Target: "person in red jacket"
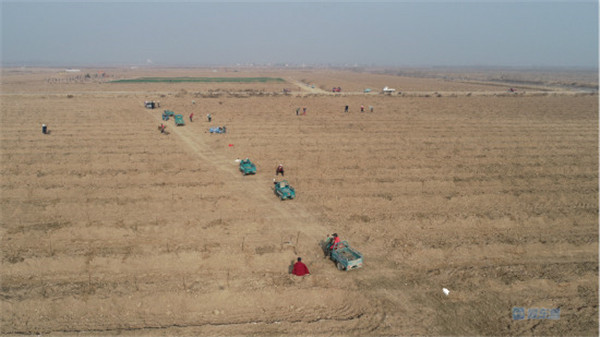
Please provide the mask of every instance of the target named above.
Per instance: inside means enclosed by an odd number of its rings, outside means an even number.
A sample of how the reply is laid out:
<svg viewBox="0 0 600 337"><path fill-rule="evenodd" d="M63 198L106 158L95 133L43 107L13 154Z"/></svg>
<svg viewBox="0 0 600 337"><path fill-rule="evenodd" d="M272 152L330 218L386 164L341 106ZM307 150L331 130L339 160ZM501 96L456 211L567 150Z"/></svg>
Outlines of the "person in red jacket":
<svg viewBox="0 0 600 337"><path fill-rule="evenodd" d="M298 257L297 261L294 265L293 267L292 274L298 276L310 275L310 273L306 265L302 262L300 257Z"/></svg>
<svg viewBox="0 0 600 337"><path fill-rule="evenodd" d="M323 247L325 255L325 259L326 258L330 257L334 248L337 243L341 242L340 238L339 238L337 233L335 233L331 236L328 235L327 241L325 242L325 246Z"/></svg>
<svg viewBox="0 0 600 337"><path fill-rule="evenodd" d="M333 236L329 249L332 250L334 249L335 244L339 243L341 241L337 233L334 233Z"/></svg>
<svg viewBox="0 0 600 337"><path fill-rule="evenodd" d="M279 164L276 170L276 176L281 173L283 177L284 175L284 169L282 164Z"/></svg>

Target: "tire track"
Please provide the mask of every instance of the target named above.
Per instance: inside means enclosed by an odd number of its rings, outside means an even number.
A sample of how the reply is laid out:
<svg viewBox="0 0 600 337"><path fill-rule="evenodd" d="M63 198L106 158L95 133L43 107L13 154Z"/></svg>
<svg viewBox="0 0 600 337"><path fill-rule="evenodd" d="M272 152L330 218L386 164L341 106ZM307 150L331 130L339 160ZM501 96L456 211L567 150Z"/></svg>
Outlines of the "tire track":
<svg viewBox="0 0 600 337"><path fill-rule="evenodd" d="M331 317L308 319L279 319L275 318L260 320L254 320L234 322L228 322L224 323L216 322L180 324L176 323L161 325L160 324L154 325L130 326L99 328L81 328L48 330L43 328L39 329L5 331L2 333L20 335L27 335L45 333L64 333L69 334L78 333L109 333L114 332L118 334L123 331L130 331L164 330L174 328L185 328L212 327L232 327L248 325L278 325L282 323L297 324L318 324L326 322L341 323L346 323L360 320L364 315L364 313L357 313L340 317ZM371 326L367 326L367 330L372 331L375 329Z"/></svg>
<svg viewBox="0 0 600 337"><path fill-rule="evenodd" d="M203 138L204 133L195 133L185 126L171 128L171 134L176 135L188 148L192 152L194 156L205 162L210 163L215 169L220 171L231 177L233 182L238 186L242 194L248 194L259 200L262 205L266 204L272 207L279 215L289 228L293 228L301 232L309 237L317 243L329 232L325 226L319 225L315 215L311 214L297 199L289 202L281 202L274 194L271 188L272 184L269 178L259 172L258 174L248 179L240 180L240 173L237 166L233 164L233 160L222 153L211 150L206 144ZM147 111L158 123L163 121L157 114Z"/></svg>
<svg viewBox="0 0 600 337"><path fill-rule="evenodd" d="M319 223L316 216L306 209L300 200L282 202L274 194L271 188L272 184L270 175L266 175L259 172L256 176L243 177L234 163L234 159L219 151L210 149L205 140L206 132L196 133L194 129L185 126L171 128L171 135L174 135L185 144L188 150L197 158L211 165L226 176L231 178L231 184L235 184L241 194L248 194L253 196L252 202L259 206L268 207L277 213L277 217L286 230L298 231L298 237L302 234L303 246L314 246L315 255L322 256L320 250L320 242L329 231L325 226ZM344 321L353 321L354 331L374 331L378 329L386 317L386 313L377 306L367 305L356 302L343 307L339 310L332 308L322 312L312 312L322 318L306 319L301 322L314 324L318 323ZM301 323L292 317L278 320L287 323ZM159 124L163 120L155 113L149 112ZM328 260L319 259L314 262L321 265L327 264ZM262 324L273 324L267 322ZM331 310L335 310L333 315ZM371 302L370 298L367 302Z"/></svg>

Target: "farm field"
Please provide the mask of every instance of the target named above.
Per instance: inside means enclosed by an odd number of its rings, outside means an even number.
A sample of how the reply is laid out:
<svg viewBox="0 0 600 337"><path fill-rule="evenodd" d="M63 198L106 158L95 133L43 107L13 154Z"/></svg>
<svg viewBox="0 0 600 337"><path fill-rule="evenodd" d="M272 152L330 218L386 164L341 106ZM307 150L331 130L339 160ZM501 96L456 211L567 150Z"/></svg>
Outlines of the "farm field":
<svg viewBox="0 0 600 337"><path fill-rule="evenodd" d="M3 70L0 109L0 245L1 249L0 328L1 335L235 336L240 335L299 336L480 335L598 335L598 94L526 85L509 94L499 83L468 82L333 70L266 69L233 71L198 69L107 70L109 80L144 77L281 77L287 83L113 83L83 79L51 69ZM342 273L323 254L318 243L334 231L364 255L364 268ZM278 163L285 165L285 177L296 190L296 200L278 201L271 188ZM560 319L513 319L513 307L560 309ZM187 125L175 128L172 119L166 122L168 136L157 131L163 108L183 114ZM235 159L248 157L257 165L257 175L241 176ZM289 267L300 255L312 274L301 278L288 274ZM227 125L227 134L209 134L208 127ZM144 109L145 100L160 100L160 109ZM387 85L400 91L388 96L376 92ZM342 94L328 92L333 86L342 86ZM42 135L41 124L47 124L51 134ZM306 115L296 116L296 108L307 108ZM374 93L362 94L364 88L374 88Z"/></svg>

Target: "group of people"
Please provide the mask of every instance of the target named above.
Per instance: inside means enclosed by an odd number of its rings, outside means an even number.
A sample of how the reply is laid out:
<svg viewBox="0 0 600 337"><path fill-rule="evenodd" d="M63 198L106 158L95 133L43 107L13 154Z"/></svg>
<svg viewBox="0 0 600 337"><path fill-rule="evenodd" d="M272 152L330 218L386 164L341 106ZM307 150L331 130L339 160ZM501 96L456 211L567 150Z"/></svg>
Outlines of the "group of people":
<svg viewBox="0 0 600 337"><path fill-rule="evenodd" d="M297 276L301 276L310 275L308 268L302 261L301 257L298 257L296 263L294 263L291 273L292 274ZM325 244L326 246L326 257L330 256L332 251L336 248L336 244L340 242L340 239L337 233L334 233L331 237L330 236ZM283 164L279 164L276 169L276 177L280 174L284 177L284 169ZM274 178L274 183L277 183Z"/></svg>
<svg viewBox="0 0 600 337"><path fill-rule="evenodd" d="M302 261L301 257L298 257L292 268L291 273L296 276L303 276L310 275L310 272L307 266ZM327 253L326 257L331 255L331 251L333 250L336 243L341 242L336 232L331 236L326 244ZM284 177L284 169L283 164L280 163L276 169L276 177L280 174ZM164 134L165 133L166 125L161 123L159 127L160 132ZM208 122L211 122L212 118L211 114L207 114L207 118ZM190 113L189 117L191 123L193 120L194 113ZM302 115L305 115L307 109L305 106L303 109ZM46 133L46 125L43 125L43 133ZM300 108L297 108L296 115L299 115L300 111ZM348 107L346 104L345 110L347 113ZM226 132L224 126L222 132ZM364 108L361 105L361 112ZM372 112L372 106L371 109Z"/></svg>
<svg viewBox="0 0 600 337"><path fill-rule="evenodd" d="M162 124L158 127L161 132L162 133L166 133L165 131L166 125ZM190 122L193 122L194 114L193 112L189 114L189 118ZM207 114L207 118L208 122L211 122L212 120L212 116L209 112L209 114ZM167 121L169 118L169 116L165 114L163 114L163 120ZM224 131L223 129L222 131Z"/></svg>
<svg viewBox="0 0 600 337"><path fill-rule="evenodd" d="M166 125L162 124L159 127L159 131L160 129L161 133L165 133L165 131ZM207 114L207 118L208 122L211 122L212 120L212 116L209 112L209 114ZM193 122L194 115L193 111L189 116L190 122ZM223 127L221 131L224 133L226 129ZM167 119L168 121L168 116ZM164 120L164 117L163 118Z"/></svg>
<svg viewBox="0 0 600 337"><path fill-rule="evenodd" d="M347 104L344 109L344 112L349 112L349 107ZM362 113L363 111L364 113L365 109L364 104L363 106L362 104L360 108ZM373 106L369 106L370 113L374 111L374 107Z"/></svg>
<svg viewBox="0 0 600 337"><path fill-rule="evenodd" d="M306 115L307 109L308 108L304 107L302 109L302 113L300 113L301 108L298 107L296 110L296 114L297 116L302 115ZM344 112L347 113L349 112L349 105L345 105ZM365 107L366 106L362 105L360 107L361 112L365 112ZM374 107L373 106L369 106L369 111L372 112L374 111Z"/></svg>
<svg viewBox="0 0 600 337"><path fill-rule="evenodd" d="M208 122L211 122L212 120L212 116L210 113L206 115ZM193 122L194 113L192 112L189 116L190 122Z"/></svg>
<svg viewBox="0 0 600 337"><path fill-rule="evenodd" d="M302 109L302 113L301 115L306 115L307 109L308 108L304 107ZM296 114L297 116L300 115L300 110L301 108L298 107L296 110Z"/></svg>

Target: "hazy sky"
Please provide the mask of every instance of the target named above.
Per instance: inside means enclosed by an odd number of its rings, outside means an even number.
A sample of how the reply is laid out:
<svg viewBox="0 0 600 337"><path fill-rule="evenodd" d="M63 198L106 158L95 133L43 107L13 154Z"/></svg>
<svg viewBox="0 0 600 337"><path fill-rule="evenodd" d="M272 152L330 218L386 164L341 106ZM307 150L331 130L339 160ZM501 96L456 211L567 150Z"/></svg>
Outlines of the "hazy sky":
<svg viewBox="0 0 600 337"><path fill-rule="evenodd" d="M296 64L347 64L405 66L559 66L598 67L598 2L593 0L583 1L414 1L384 2L367 1L349 2L319 1L315 2L267 1L216 2L182 1L131 2L105 1L88 3L72 2L21 2L1 0L2 65L44 65L67 66L100 65L213 65L285 63Z"/></svg>

